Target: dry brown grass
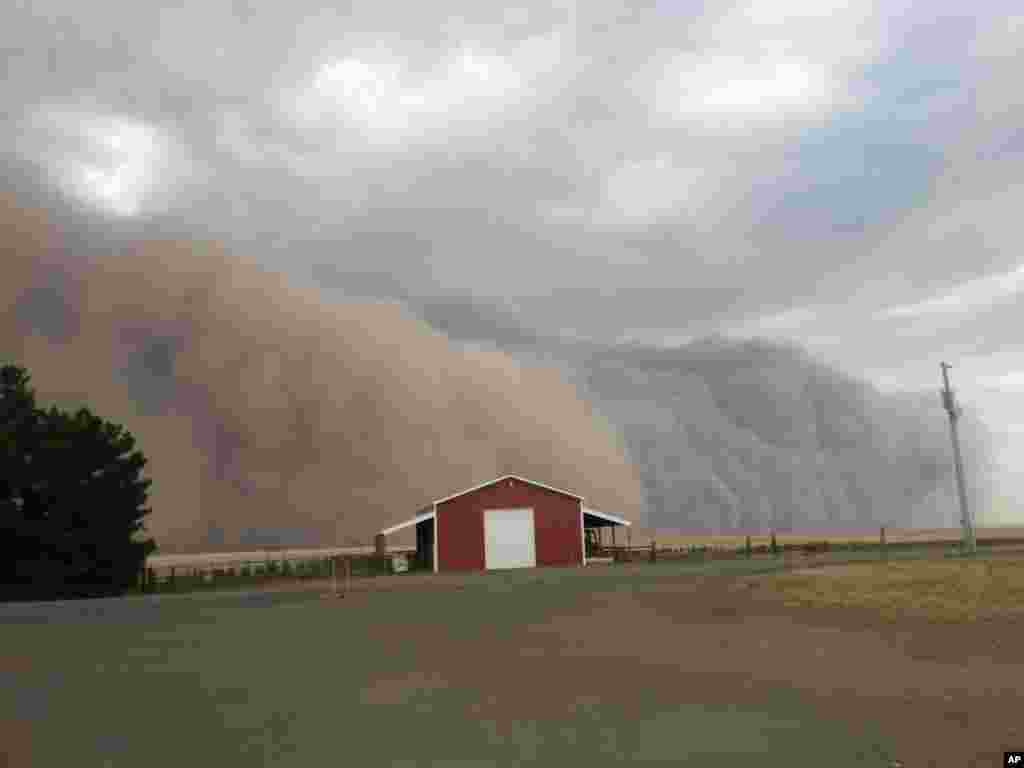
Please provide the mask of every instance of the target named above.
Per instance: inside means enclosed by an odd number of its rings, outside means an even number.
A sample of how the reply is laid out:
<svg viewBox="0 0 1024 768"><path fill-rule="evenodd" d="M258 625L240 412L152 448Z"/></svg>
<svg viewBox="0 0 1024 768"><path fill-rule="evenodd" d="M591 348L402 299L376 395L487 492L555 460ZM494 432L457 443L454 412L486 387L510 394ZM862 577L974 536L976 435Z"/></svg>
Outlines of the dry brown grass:
<svg viewBox="0 0 1024 768"><path fill-rule="evenodd" d="M647 546L653 539L659 547L709 546L733 549L744 546L745 534L716 535L710 534L689 534L636 528L632 533L631 542L633 546ZM826 541L834 545L849 543L877 543L879 539L879 529L867 531L845 532L808 532L778 533L776 538L779 545L800 545L808 543ZM886 528L886 539L888 543L922 543L944 541L954 542L960 539L962 531L958 528L912 529ZM981 540L1024 539L1024 527L978 528L977 537ZM751 535L751 546L769 545L770 533ZM626 544L626 536L618 535L617 543Z"/></svg>
<svg viewBox="0 0 1024 768"><path fill-rule="evenodd" d="M787 605L795 607L864 607L877 610L889 618L912 615L939 621L962 622L1024 614L1024 559L1000 560L951 560L853 564L778 575L771 578L768 583L784 600Z"/></svg>
<svg viewBox="0 0 1024 768"><path fill-rule="evenodd" d="M314 549L285 549L206 553L156 554L147 559L147 565L164 574L171 567L200 568L235 565L245 562L261 563L267 559L278 561L282 559L298 560L339 555L372 554L375 549L372 543L360 546L334 547ZM645 547L655 540L659 548L687 549L691 546L704 546L716 549L735 550L745 545L745 535L682 534L677 532L654 531L636 527L628 538L624 531L617 532L616 543L621 546L629 543L635 547ZM880 533L876 530L847 533L779 533L776 540L780 546L797 545L827 541L832 545L878 543ZM944 541L954 542L960 539L960 529L886 529L886 538L889 543L922 543ZM979 540L1024 539L1024 528L1018 527L978 528L977 535ZM415 546L412 537L397 535L388 539L388 551L407 551ZM750 536L753 547L770 545L770 534ZM611 535L605 533L605 543L611 543Z"/></svg>
<svg viewBox="0 0 1024 768"><path fill-rule="evenodd" d="M300 560L332 557L338 555L370 555L376 550L373 545L360 546L324 548L257 550L230 552L154 555L147 558L147 566L157 569L166 569L172 567L192 567L201 569L206 567L236 565L247 562L262 563L268 560L279 562L283 560Z"/></svg>

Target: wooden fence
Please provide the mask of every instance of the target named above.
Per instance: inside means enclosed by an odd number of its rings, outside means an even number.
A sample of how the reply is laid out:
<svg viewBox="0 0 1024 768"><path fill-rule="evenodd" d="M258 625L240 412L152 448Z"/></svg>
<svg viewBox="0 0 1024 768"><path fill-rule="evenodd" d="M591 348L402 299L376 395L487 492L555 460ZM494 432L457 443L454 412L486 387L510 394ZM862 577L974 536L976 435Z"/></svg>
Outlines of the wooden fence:
<svg viewBox="0 0 1024 768"><path fill-rule="evenodd" d="M378 554L373 547L328 550L267 551L263 553L228 553L197 556L175 555L150 558L139 576L138 588L143 592L166 591L187 591L203 587L236 586L293 580L322 579L340 575L346 567L351 575L356 577L380 575L391 571L391 559L396 555L407 555L411 569L415 569L414 550L389 548L385 554Z"/></svg>
<svg viewBox="0 0 1024 768"><path fill-rule="evenodd" d="M168 555L151 557L138 577L141 591L184 591L207 587L258 584L274 581L330 578L342 574L345 567L354 578L380 575L391 572L390 562L393 555L407 555L411 570L418 570L414 548L388 548L383 555L371 546L314 550L293 550L197 555ZM887 541L884 527L875 541L807 541L799 543L778 543L775 548L765 544L747 546L701 545L659 547L656 540L642 546L587 543L587 559L620 562L652 562L689 559L733 559L745 557L779 556L792 563L831 552L877 552L884 557L889 552L925 549L936 553L960 546L960 540ZM1024 538L978 538L979 547L991 550L1024 548Z"/></svg>
<svg viewBox="0 0 1024 768"><path fill-rule="evenodd" d="M876 551L883 555L888 552L903 552L911 550L925 550L936 552L958 548L961 544L960 539L944 539L911 541L888 541L886 535L886 529L882 528L876 541L808 541L797 543L777 543L774 549L768 544L743 546L701 545L662 547L655 540L644 546L596 545L590 548L587 554L588 559L610 557L616 562L673 560L693 558L710 559L733 559L751 556L780 556L791 560L834 552L865 552ZM977 539L978 548L994 550L1024 547L1024 538L998 537Z"/></svg>

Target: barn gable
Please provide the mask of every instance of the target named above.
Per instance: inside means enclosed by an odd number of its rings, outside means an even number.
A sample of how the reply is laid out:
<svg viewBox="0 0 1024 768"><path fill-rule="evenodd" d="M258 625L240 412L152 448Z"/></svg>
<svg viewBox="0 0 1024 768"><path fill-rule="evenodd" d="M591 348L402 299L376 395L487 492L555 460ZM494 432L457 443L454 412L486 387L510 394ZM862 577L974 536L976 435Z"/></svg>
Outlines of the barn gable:
<svg viewBox="0 0 1024 768"><path fill-rule="evenodd" d="M516 483L522 483L575 499L583 502L583 497L577 495L570 492L559 489L534 481L514 475L505 475L483 484L475 486L435 501L433 505L438 505L463 495L476 492L502 482L509 481Z"/></svg>

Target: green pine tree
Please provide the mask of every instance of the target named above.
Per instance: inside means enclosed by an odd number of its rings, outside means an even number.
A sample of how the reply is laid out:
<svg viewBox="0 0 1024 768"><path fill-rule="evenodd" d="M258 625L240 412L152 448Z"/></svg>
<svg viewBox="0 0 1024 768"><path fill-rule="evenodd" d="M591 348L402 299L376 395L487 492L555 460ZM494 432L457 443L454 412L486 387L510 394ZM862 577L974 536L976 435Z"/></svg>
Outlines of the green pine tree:
<svg viewBox="0 0 1024 768"><path fill-rule="evenodd" d="M150 481L141 477L147 462L130 433L82 408L72 414L54 407L38 409L27 371L14 365L0 367L0 599L49 599L121 595L136 585L148 555L157 548L152 539L140 538L149 510L146 506Z"/></svg>

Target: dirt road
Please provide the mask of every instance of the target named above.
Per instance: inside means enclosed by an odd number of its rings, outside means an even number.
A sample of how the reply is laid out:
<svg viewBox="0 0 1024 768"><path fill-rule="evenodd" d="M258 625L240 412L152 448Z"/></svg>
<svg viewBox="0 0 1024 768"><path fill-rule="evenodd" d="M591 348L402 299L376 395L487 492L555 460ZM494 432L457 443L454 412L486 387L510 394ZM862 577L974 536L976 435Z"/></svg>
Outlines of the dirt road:
<svg viewBox="0 0 1024 768"><path fill-rule="evenodd" d="M484 684L495 693L493 703L481 703L480 716L509 719L542 716L537 703L553 715L564 714L589 696L627 704L641 693L655 692L674 704L770 706L772 698L782 687L812 701L823 716L853 724L879 722L905 767L997 766L1003 750L1020 749L1024 739L1024 622L1005 620L950 627L916 619L885 621L869 610L799 609L786 606L766 587L768 576L753 579L720 577L677 579L643 587L595 593L583 597L575 611L500 637L482 633L474 650L454 645L443 627L417 627L418 642L450 682ZM520 663L494 665L492 660L504 656L529 660L530 674L525 680ZM545 695L538 700L532 680L545 680ZM352 594L350 599L373 599L370 594Z"/></svg>

